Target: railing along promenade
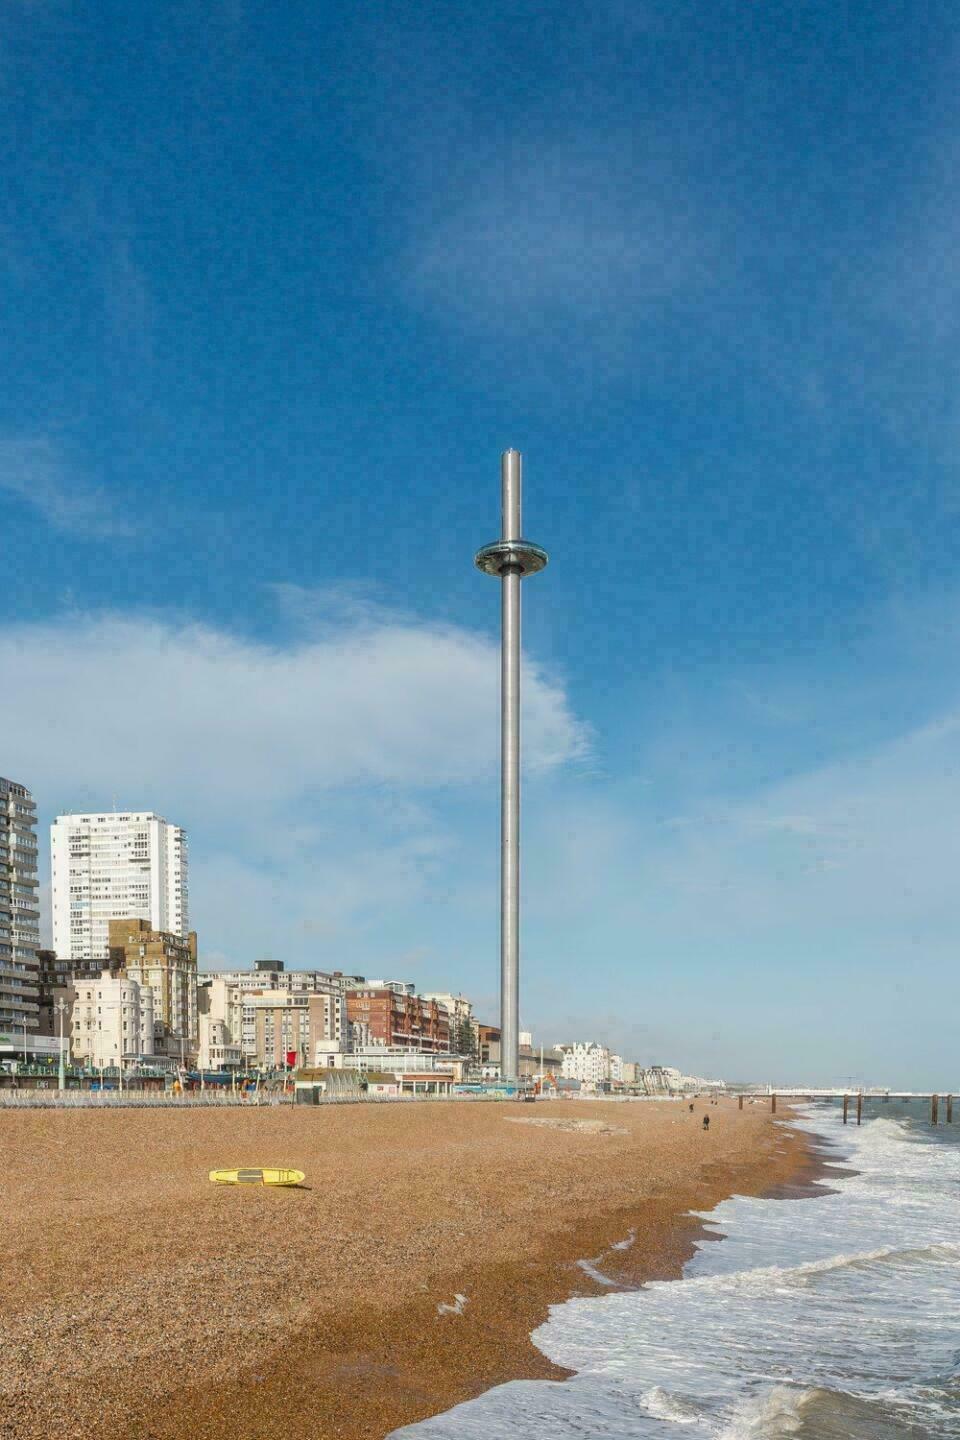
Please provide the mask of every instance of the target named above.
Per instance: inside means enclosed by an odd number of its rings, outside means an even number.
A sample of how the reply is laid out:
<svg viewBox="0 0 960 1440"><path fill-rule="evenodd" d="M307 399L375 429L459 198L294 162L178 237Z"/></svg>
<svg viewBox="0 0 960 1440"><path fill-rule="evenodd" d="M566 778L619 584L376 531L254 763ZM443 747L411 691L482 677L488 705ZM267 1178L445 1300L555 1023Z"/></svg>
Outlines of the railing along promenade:
<svg viewBox="0 0 960 1440"><path fill-rule="evenodd" d="M210 1088L178 1094L156 1091L59 1091L55 1089L11 1089L0 1091L0 1109L86 1109L147 1108L190 1109L212 1107L252 1108L295 1104L295 1092L262 1090L258 1096L252 1093L246 1096ZM424 1094L395 1096L362 1093L340 1092L329 1095L320 1095L311 1101L311 1105L417 1103L442 1097Z"/></svg>

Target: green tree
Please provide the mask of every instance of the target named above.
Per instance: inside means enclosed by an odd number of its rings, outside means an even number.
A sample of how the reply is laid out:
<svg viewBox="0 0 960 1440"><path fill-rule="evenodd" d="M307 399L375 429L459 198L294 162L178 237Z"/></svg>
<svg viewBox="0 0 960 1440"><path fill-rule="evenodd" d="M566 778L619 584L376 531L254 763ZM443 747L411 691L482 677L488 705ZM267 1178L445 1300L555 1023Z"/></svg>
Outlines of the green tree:
<svg viewBox="0 0 960 1440"><path fill-rule="evenodd" d="M457 1037L456 1049L458 1053L476 1058L476 1035L473 1027L468 1019L464 1019L459 1022Z"/></svg>

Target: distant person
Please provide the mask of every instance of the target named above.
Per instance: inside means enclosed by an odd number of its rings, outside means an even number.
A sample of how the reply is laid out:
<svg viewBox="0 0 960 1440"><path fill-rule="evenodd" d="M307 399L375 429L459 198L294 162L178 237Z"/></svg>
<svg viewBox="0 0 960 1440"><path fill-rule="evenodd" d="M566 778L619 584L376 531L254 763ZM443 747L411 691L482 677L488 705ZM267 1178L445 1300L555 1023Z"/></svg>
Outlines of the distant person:
<svg viewBox="0 0 960 1440"><path fill-rule="evenodd" d="M689 1109L691 1113L694 1111L694 1104L690 1102Z"/></svg>
<svg viewBox="0 0 960 1440"><path fill-rule="evenodd" d="M709 1129L710 1124L710 1120L709 1115L705 1114L703 1118L703 1130L705 1131Z"/></svg>

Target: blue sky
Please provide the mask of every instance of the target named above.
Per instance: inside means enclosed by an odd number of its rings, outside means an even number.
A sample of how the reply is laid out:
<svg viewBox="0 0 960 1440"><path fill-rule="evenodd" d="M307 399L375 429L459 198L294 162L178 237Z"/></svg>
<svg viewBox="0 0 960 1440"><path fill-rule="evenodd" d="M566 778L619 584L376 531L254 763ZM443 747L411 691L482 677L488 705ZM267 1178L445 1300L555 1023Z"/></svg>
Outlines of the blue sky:
<svg viewBox="0 0 960 1440"><path fill-rule="evenodd" d="M0 531L9 602L0 616L0 671L23 679L0 730L0 771L32 786L46 821L61 809L149 806L190 828L194 919L209 964L250 963L258 957L413 977L425 988L462 988L492 1017L497 978L496 588L471 568L473 551L498 531L498 452L512 444L525 452L525 530L551 551L551 569L526 587L524 1022L548 1042L580 1034L610 1040L631 1055L738 1077L884 1080L957 1087L960 638L958 43L956 8L946 3L647 3L329 6L193 0L136 8L106 0L18 0L0 14L0 125L5 183L0 225Z"/></svg>

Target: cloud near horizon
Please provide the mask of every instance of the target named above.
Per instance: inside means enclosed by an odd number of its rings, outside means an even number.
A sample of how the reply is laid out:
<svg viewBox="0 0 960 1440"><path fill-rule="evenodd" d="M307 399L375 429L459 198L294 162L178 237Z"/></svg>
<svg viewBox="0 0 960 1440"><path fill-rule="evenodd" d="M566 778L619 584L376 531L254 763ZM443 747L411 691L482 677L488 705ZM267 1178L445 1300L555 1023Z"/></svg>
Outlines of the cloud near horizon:
<svg viewBox="0 0 960 1440"><path fill-rule="evenodd" d="M540 824L536 816L538 890L550 876L551 908L559 911L571 933L599 914L621 934L638 936L641 948L702 955L767 954L773 963L800 958L813 969L842 965L854 941L883 962L911 960L915 947L945 959L952 954L960 927L960 893L955 882L960 855L956 819L960 804L960 705L893 739L788 777L755 784L738 797L687 796L690 808L672 814L646 804L636 786L565 797ZM599 859L586 867L584 853Z"/></svg>
<svg viewBox="0 0 960 1440"><path fill-rule="evenodd" d="M358 786L423 788L467 784L493 774L497 755L497 648L490 639L453 626L368 613L278 645L245 638L210 625L117 614L79 616L0 629L0 669L13 674L33 703L5 721L5 762L52 809L119 803L167 810L174 819L205 812L219 821L275 811L312 792ZM528 661L524 697L524 762L531 771L547 770L585 754L588 731L572 714L561 686Z"/></svg>
<svg viewBox="0 0 960 1440"><path fill-rule="evenodd" d="M493 640L454 626L399 617L368 604L352 612L332 598L299 592L288 598L302 629L282 643L269 644L207 625L143 615L79 615L0 629L0 672L16 674L30 705L11 707L5 722L0 771L32 788L44 826L57 812L109 807L154 809L191 834L191 920L221 963L246 963L266 952L338 964L332 945L347 946L348 957L366 942L379 952L402 911L449 894L453 883L439 862L458 842L442 817L445 796L493 779L497 763L498 652ZM549 772L587 753L588 730L572 713L562 686L528 661L524 697L524 759L530 774Z"/></svg>
<svg viewBox="0 0 960 1440"><path fill-rule="evenodd" d="M1 769L33 787L46 820L59 808L147 804L192 830L191 901L206 964L241 965L261 955L367 973L404 973L425 987L471 987L473 976L496 973L495 807L497 656L494 641L454 627L411 621L364 606L334 629L322 622L324 597L289 595L306 630L274 646L207 626L125 615L81 616L0 630L0 664L15 665L35 703L7 721ZM526 1016L554 1039L567 1032L563 977L594 965L594 1029L616 1043L637 1045L617 1015L646 1015L653 975L663 1052L693 1063L695 1049L721 1071L736 1073L736 1050L686 1026L690 984L708 997L718 1035L753 977L778 1003L809 1004L809 978L830 976L831 994L851 996L850 948L896 976L916 958L947 964L960 926L955 815L960 804L960 706L948 700L896 736L776 781L755 781L735 797L720 799L708 779L684 792L674 757L651 752L632 781L606 782L575 762L589 752L590 734L571 710L562 686L532 664L527 674L525 736L529 771L546 775L525 820ZM683 790L676 807L650 797L647 760L670 773L658 785ZM628 971L614 982L607 958L616 955ZM816 1042L796 1053L814 1067ZM715 748L716 725L703 720Z"/></svg>

